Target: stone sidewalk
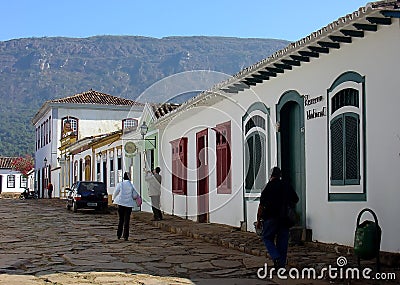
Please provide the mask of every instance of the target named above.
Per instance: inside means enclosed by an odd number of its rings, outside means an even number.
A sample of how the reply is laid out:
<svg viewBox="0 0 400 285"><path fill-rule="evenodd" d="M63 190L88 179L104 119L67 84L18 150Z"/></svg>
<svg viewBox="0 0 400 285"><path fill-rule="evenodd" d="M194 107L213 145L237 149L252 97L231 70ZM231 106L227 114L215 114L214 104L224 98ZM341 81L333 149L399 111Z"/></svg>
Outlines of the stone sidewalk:
<svg viewBox="0 0 400 285"><path fill-rule="evenodd" d="M133 218L150 224L163 230L197 239L228 248L238 250L242 252L256 256L263 256L268 266L272 266L272 262L269 258L262 240L255 233L242 231L238 228L226 225L207 223L199 223L186 219L170 215L164 215L164 219L160 221L152 221L152 213L144 212L133 212ZM301 244L290 244L288 252L288 268L296 268L300 270L304 268L313 268L318 271L329 266L336 267L344 261L348 267L357 268L357 259L354 254L351 247L342 246L335 244L326 244L314 242L301 242ZM392 281L372 281L360 280L358 281L352 280L350 284L400 284L400 268L397 264L390 266L381 265L381 272L388 272L396 274L396 280ZM372 268L375 274L376 265L375 259L367 261L361 260L361 268ZM331 280L330 284L347 284L347 282L343 281ZM392 258L389 262L394 262Z"/></svg>
<svg viewBox="0 0 400 285"><path fill-rule="evenodd" d="M65 201L54 199L26 200L0 199L0 284L47 285L118 284L218 284L265 284L312 285L347 284L399 284L400 273L397 269L397 280L383 283L363 280L342 280L338 278L291 278L284 280L276 278L257 278L257 274L264 264L271 265L263 244L255 233L241 231L237 228L218 224L202 224L166 214L163 221L151 221L153 214L144 212L133 213L131 221L131 235L128 242L117 240L115 234L116 230L117 212L115 207L110 207L110 214L87 211L74 212L65 210ZM289 263L288 270L307 268L311 268L318 272L328 266L337 267L337 258L342 257L351 267L355 261L349 248L329 246L323 248L314 242L301 245L292 245L289 250ZM393 268L384 268L382 272L393 272ZM373 267L373 264L364 262L364 266Z"/></svg>

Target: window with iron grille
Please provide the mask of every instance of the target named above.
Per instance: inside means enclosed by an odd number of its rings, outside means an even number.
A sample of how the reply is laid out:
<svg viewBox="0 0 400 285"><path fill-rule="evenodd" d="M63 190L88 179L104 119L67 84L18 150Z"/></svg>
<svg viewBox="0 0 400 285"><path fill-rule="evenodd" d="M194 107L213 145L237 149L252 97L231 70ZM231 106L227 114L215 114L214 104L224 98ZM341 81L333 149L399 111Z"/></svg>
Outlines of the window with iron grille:
<svg viewBox="0 0 400 285"><path fill-rule="evenodd" d="M131 118L127 118L127 119L122 120L122 126L123 130L130 129L135 129L138 125L138 120L136 119Z"/></svg>

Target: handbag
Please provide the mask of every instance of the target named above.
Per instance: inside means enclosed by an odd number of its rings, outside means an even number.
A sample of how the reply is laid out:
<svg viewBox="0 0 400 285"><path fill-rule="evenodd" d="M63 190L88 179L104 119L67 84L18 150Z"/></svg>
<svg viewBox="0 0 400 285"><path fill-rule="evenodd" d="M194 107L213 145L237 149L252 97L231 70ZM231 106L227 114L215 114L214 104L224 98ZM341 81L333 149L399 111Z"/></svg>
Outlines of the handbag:
<svg viewBox="0 0 400 285"><path fill-rule="evenodd" d="M142 204L142 199L138 194L138 196L135 201L136 201L137 206L140 207Z"/></svg>

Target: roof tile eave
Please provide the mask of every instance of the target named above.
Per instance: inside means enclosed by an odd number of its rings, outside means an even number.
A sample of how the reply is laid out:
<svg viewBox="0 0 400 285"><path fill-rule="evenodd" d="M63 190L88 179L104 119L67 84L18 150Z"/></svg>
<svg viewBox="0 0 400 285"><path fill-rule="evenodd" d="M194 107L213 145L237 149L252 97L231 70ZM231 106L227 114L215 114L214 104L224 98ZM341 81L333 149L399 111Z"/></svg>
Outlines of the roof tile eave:
<svg viewBox="0 0 400 285"><path fill-rule="evenodd" d="M75 95L57 99L46 101L49 103L62 103L83 104L111 105L122 106L143 106L143 104L129 99L123 98L96 91L91 89L91 90L81 93L75 94Z"/></svg>
<svg viewBox="0 0 400 285"><path fill-rule="evenodd" d="M0 157L0 169L12 169L12 162L18 157Z"/></svg>
<svg viewBox="0 0 400 285"><path fill-rule="evenodd" d="M352 13L343 16L305 37L295 42L290 43L289 45L282 49L277 51L268 57L263 59L256 63L243 69L227 79L216 84L209 89L202 92L196 96L186 101L180 106L171 112L157 119L154 123L159 124L173 116L178 112L189 106L196 101L206 96L206 94L211 93L220 92L222 88L226 88L232 84L237 83L252 73L256 72L270 64L277 62L285 56L293 53L302 48L327 37L343 26L348 25L357 20L375 11L388 9L391 5L396 8L400 1L392 1L384 0L369 3L365 6L361 7Z"/></svg>
<svg viewBox="0 0 400 285"><path fill-rule="evenodd" d="M361 7L356 11L345 16L341 17L325 26L313 32L307 36L289 44L289 45L282 49L277 51L270 56L259 61L254 64L243 69L225 81L213 86L212 90L219 89L226 87L241 80L250 74L257 71L262 68L268 65L278 61L282 58L286 56L295 52L300 49L326 37L337 30L337 28L349 23L350 21L354 21L362 16L373 10L369 9L373 7L368 3L367 6Z"/></svg>

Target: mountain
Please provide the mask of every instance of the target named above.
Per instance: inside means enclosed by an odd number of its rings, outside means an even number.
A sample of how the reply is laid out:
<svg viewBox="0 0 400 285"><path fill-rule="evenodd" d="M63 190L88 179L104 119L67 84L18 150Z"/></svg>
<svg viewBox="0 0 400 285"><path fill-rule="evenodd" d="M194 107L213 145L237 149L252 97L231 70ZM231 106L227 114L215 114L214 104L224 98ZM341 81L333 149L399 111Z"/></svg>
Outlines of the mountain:
<svg viewBox="0 0 400 285"><path fill-rule="evenodd" d="M30 122L32 118L46 100L69 96L92 89L116 96L134 99L150 86L165 77L185 71L200 70L208 70L233 75L245 67L255 63L288 45L289 41L270 39L254 39L198 36L192 37L168 37L160 39L135 36L98 36L87 38L66 38L60 37L46 38L26 38L0 42L0 98L3 102L0 106L0 155L5 156L21 155L34 152L34 129ZM154 102L159 101L154 97Z"/></svg>

